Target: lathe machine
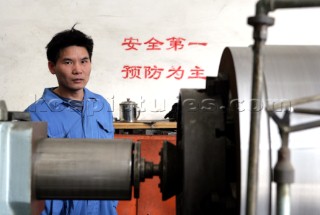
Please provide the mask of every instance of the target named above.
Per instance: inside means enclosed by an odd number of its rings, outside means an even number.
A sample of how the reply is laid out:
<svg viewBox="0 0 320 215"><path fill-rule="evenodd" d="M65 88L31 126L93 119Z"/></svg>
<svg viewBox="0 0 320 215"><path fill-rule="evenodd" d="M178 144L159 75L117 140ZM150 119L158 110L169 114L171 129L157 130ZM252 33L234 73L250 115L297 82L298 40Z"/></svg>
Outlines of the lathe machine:
<svg viewBox="0 0 320 215"><path fill-rule="evenodd" d="M290 7L318 6L320 1L275 1L258 1L256 17L249 18L249 23L255 27L254 35L255 43L253 47L230 47L225 49L222 55L217 77L207 77L205 89L184 89L180 90L177 136L177 144L165 142L160 152L161 160L157 165L147 161L140 156L140 143L134 143L128 140L64 139L48 139L46 123L28 121L28 114L7 111L4 101L0 102L0 215L16 215L33 214L33 203L40 199L107 199L130 200L132 189L135 197L139 198L140 183L147 178L160 177L160 190L164 200L176 195L176 213L181 215L250 214L268 215L273 214L320 214L320 131L319 127L320 99L320 46L265 46L266 34L266 27L273 23L273 19L267 16L268 12L277 8Z"/></svg>

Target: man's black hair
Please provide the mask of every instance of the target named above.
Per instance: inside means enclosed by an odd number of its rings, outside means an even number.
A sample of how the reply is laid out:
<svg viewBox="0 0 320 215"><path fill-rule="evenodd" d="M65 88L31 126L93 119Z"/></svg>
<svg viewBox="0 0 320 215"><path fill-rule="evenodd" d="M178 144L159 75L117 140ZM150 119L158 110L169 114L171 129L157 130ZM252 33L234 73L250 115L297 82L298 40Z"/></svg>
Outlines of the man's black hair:
<svg viewBox="0 0 320 215"><path fill-rule="evenodd" d="M75 29L75 25L69 30L67 30L57 33L46 46L47 52L47 59L55 64L57 61L59 57L60 51L65 48L71 46L77 46L84 47L88 51L90 60L91 60L93 50L93 46L94 44L92 38L80 31Z"/></svg>

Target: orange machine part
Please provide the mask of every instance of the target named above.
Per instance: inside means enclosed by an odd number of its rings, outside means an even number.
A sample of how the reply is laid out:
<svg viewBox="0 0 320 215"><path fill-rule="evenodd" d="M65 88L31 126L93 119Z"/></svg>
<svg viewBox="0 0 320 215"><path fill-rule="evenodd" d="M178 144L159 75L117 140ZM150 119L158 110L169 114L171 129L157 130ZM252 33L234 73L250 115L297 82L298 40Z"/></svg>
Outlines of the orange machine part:
<svg viewBox="0 0 320 215"><path fill-rule="evenodd" d="M117 209L119 215L176 215L175 196L165 201L162 201L162 195L158 186L160 182L159 177L154 177L151 179L146 179L145 182L140 183L140 198L135 200L132 196L132 200L128 201L119 201ZM176 136L172 135L127 135L115 134L115 138L126 139L130 139L134 142L140 141L141 145L141 157L156 164L160 163L160 157L159 153L165 140L170 142L176 145Z"/></svg>

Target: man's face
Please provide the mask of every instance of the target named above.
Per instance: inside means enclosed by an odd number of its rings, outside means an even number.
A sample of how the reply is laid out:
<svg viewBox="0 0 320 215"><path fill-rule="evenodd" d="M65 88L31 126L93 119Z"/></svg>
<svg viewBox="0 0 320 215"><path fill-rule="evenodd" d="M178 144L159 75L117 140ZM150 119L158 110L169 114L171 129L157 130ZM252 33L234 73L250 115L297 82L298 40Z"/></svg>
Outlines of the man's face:
<svg viewBox="0 0 320 215"><path fill-rule="evenodd" d="M91 63L88 52L84 47L76 46L70 46L61 50L59 57L56 63L51 62L47 63L51 73L56 75L58 82L60 88L66 91L73 92L81 90L85 87L89 79L91 70Z"/></svg>

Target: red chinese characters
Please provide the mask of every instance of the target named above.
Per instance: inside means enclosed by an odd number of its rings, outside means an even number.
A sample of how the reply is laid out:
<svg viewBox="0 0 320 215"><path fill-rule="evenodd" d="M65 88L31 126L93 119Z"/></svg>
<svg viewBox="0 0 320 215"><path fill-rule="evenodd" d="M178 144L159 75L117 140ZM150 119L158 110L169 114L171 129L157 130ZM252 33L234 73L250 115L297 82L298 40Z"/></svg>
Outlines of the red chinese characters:
<svg viewBox="0 0 320 215"><path fill-rule="evenodd" d="M122 73L124 73L124 74L123 78L126 79L131 79L136 78L141 79L140 74L140 72L141 66L131 66L125 65L123 68Z"/></svg>
<svg viewBox="0 0 320 215"><path fill-rule="evenodd" d="M181 37L173 37L167 38L164 40L168 42L166 43L154 37L142 43L140 43L138 38L128 37L129 38L124 38L124 39L121 45L124 46L126 51L137 51L142 46L147 46L143 49L149 51L154 51L161 50L164 45L166 50L171 50L176 51L181 50L186 46L207 46L207 42L197 42L191 41L187 43L186 44L186 39Z"/></svg>
<svg viewBox="0 0 320 215"><path fill-rule="evenodd" d="M149 66L145 66L144 69L145 76L143 76L147 79L156 79L156 80L160 78L161 74L162 73L164 69L163 68L159 68L156 66L151 67Z"/></svg>
<svg viewBox="0 0 320 215"><path fill-rule="evenodd" d="M144 43L144 44L148 45L147 49L145 50L161 50L161 47L164 43L158 40L153 37L152 38Z"/></svg>
<svg viewBox="0 0 320 215"><path fill-rule="evenodd" d="M173 37L169 38L166 40L170 42L170 46L171 47L167 48L167 50L172 49L176 51L182 49L184 46L183 41L184 43L185 39L180 37L176 38L177 37Z"/></svg>
<svg viewBox="0 0 320 215"><path fill-rule="evenodd" d="M165 77L167 78L171 78L172 76L176 79L178 80L182 79L184 74L184 70L180 68L182 67L180 66L177 68L171 67L173 68L169 69L169 73L171 73L167 76Z"/></svg>
<svg viewBox="0 0 320 215"><path fill-rule="evenodd" d="M124 50L138 50L137 47L138 46L142 45L141 44L140 42L139 44L139 39L136 39L131 37L129 38L125 38L123 43L122 44L123 46L127 46L128 47Z"/></svg>
<svg viewBox="0 0 320 215"><path fill-rule="evenodd" d="M198 79L198 78L202 79L206 79L206 76L204 74L204 70L199 67L200 66L194 66L196 67L190 70L191 71L191 75L187 77L189 78L187 79Z"/></svg>
<svg viewBox="0 0 320 215"><path fill-rule="evenodd" d="M208 44L205 42L190 42L189 41L188 46L196 45L205 46Z"/></svg>
<svg viewBox="0 0 320 215"><path fill-rule="evenodd" d="M122 79L147 79L151 80L168 79L180 80L187 79L206 79L205 73L204 69L197 65L192 68L186 69L181 66L172 66L171 68L167 69L154 65L152 66L132 65L125 65L122 69ZM142 42L137 38L131 37L127 37L129 38L124 38L121 44L123 46L125 51L138 51L142 50L149 51L178 51L183 49L186 47L202 46L201 47L207 46L207 42L195 41L189 41L185 38L181 37L169 37L165 39L160 39L153 37L147 40Z"/></svg>
<svg viewBox="0 0 320 215"><path fill-rule="evenodd" d="M169 79L173 79L180 80L184 78L191 79L205 79L204 70L202 69L198 66L196 66L188 71L186 71L181 67L183 66L171 67L170 69L166 70L163 68L153 65L155 66L133 66L125 65L122 70L123 75L122 78L125 79L152 79L157 80L161 78ZM187 72L188 76L185 76Z"/></svg>

